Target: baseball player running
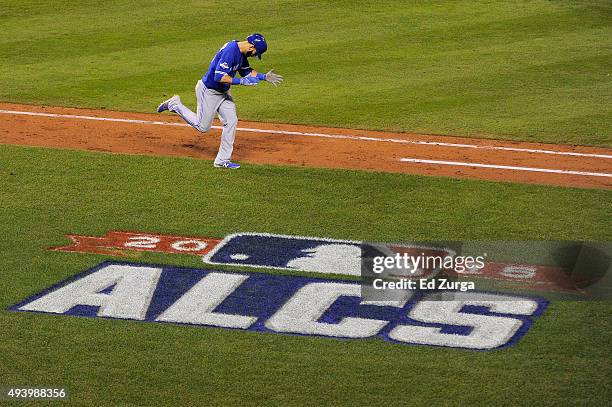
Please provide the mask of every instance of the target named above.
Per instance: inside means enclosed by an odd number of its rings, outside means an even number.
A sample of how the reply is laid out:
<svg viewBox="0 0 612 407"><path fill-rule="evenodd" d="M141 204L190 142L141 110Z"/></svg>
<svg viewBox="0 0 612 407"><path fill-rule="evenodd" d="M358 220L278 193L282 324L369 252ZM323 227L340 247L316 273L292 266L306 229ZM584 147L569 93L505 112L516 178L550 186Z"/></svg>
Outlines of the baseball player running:
<svg viewBox="0 0 612 407"><path fill-rule="evenodd" d="M235 104L229 92L231 85L239 85L252 86L256 85L261 81L269 82L276 86L283 81L283 77L272 70L265 74L256 72L250 65L247 58L257 56L260 60L262 55L267 49L267 44L264 36L258 33L254 33L242 41L233 40L226 43L217 53L213 59L205 75L197 83L195 89L197 101L197 112L195 113L181 103L179 96L175 95L159 105L157 111L161 112L168 110L180 115L185 121L197 130L206 133L210 128L216 113L223 125L220 147L214 162L214 167L232 169L240 168L239 164L230 161L238 122ZM236 78L236 73L240 74L241 78Z"/></svg>

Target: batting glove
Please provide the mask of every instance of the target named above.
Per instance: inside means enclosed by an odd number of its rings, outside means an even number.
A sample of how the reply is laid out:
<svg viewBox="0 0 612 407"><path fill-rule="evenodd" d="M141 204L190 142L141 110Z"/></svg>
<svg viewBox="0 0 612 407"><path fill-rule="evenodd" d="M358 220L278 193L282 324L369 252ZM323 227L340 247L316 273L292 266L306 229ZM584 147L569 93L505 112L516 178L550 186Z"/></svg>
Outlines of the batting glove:
<svg viewBox="0 0 612 407"><path fill-rule="evenodd" d="M274 85L275 86L277 86L282 83L284 77L280 75L275 73L274 70L270 70L269 72L265 74L264 80Z"/></svg>

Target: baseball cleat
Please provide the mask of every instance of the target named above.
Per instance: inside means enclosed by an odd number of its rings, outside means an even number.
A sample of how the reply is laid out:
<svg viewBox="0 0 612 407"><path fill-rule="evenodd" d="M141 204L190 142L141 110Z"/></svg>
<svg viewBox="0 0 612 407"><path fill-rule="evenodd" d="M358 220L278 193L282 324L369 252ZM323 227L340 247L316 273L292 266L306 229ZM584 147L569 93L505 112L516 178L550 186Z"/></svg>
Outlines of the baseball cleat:
<svg viewBox="0 0 612 407"><path fill-rule="evenodd" d="M169 110L169 102L173 101L173 100L178 102L180 99L178 95L174 95L174 96L166 100L159 105L157 109L157 112L160 113L164 111Z"/></svg>
<svg viewBox="0 0 612 407"><path fill-rule="evenodd" d="M240 168L240 165L236 163L234 163L228 160L229 161L224 161L220 163L214 162L214 167L217 168L237 169Z"/></svg>

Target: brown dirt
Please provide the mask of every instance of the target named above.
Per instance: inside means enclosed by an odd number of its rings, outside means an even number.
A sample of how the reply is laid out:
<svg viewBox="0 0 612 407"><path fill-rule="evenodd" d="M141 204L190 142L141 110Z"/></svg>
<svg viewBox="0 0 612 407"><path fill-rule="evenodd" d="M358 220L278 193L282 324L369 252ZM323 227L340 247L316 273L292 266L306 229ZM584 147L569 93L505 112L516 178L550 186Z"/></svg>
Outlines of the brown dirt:
<svg viewBox="0 0 612 407"><path fill-rule="evenodd" d="M325 138L274 133L258 133L238 130L233 158L240 163L275 164L329 168L361 169L388 172L552 185L602 189L612 189L612 177L603 177L522 171L400 162L405 157L423 159L464 162L602 173L612 173L612 158L570 156L536 153L371 141L363 140ZM135 154L191 157L210 160L214 159L220 140L220 129L213 129L207 134L202 134L189 127L120 122L96 121L72 118L17 115L0 112L0 144L10 144ZM338 135L363 136L379 139L391 138L404 140L551 150L557 151L612 155L612 149L591 147L488 140L459 137L425 135L250 122L240 121L239 128L245 128L320 133ZM143 114L108 111L8 104L0 104L0 110L35 112L180 123L182 119L172 114Z"/></svg>

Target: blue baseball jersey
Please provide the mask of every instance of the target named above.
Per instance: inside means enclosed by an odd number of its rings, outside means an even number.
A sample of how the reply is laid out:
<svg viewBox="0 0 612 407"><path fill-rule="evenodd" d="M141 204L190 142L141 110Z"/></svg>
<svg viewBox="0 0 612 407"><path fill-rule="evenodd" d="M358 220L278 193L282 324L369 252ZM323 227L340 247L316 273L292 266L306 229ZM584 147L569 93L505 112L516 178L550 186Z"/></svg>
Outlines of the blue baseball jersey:
<svg viewBox="0 0 612 407"><path fill-rule="evenodd" d="M249 75L252 70L248 61L247 57L240 52L237 41L233 40L226 43L217 53L211 62L207 72L202 78L205 88L214 89L221 92L227 92L230 88L230 84L224 84L219 82L224 75L228 75L233 78L238 72L242 77Z"/></svg>

